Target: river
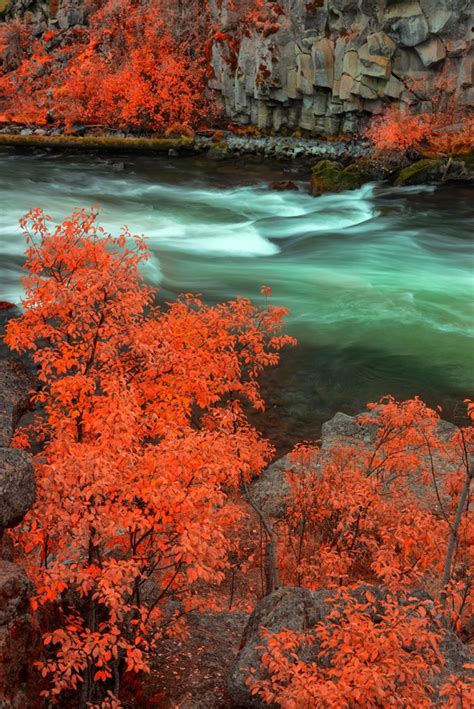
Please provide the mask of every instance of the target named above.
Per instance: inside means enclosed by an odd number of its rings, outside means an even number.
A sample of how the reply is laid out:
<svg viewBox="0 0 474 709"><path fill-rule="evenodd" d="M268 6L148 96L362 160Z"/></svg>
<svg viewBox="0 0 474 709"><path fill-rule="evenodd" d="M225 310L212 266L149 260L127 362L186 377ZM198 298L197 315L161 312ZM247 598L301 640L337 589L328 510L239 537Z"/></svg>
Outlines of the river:
<svg viewBox="0 0 474 709"><path fill-rule="evenodd" d="M432 404L442 404L447 418L461 420L463 398L469 395L473 377L473 307L474 297L472 230L474 211L474 191L465 187L422 187L398 189L373 184L356 191L314 198L308 195L301 168L247 158L218 162L202 157L171 158L129 157L102 160L93 157L0 152L0 299L18 302L21 297L20 275L24 244L17 220L30 208L39 206L59 220L77 206L101 205L103 225L116 232L125 223L135 233L146 234L152 255L144 275L160 289L161 297L168 300L181 291L200 292L210 303L241 295L259 301L262 283L273 288L272 302L286 305L291 311L287 330L298 338L299 347L284 354L282 365L263 381L270 407L265 420L256 421L283 451L295 441L318 435L320 423L340 410L352 413L360 410L364 403L390 392L399 397L419 395ZM301 190L280 192L269 189L269 181L292 178Z"/></svg>

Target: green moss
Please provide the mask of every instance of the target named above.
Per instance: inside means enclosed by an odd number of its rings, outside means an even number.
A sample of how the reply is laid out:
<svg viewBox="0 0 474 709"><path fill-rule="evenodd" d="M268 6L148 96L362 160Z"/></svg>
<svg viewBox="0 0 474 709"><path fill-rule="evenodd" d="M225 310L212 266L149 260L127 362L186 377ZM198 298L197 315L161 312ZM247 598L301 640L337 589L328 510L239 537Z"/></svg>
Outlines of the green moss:
<svg viewBox="0 0 474 709"><path fill-rule="evenodd" d="M173 138L117 138L106 136L86 136L82 137L61 135L55 136L0 134L0 145L15 145L22 146L64 148L87 150L114 151L132 152L137 151L167 153L170 149L181 150L191 150L195 147L193 139L185 137Z"/></svg>
<svg viewBox="0 0 474 709"><path fill-rule="evenodd" d="M395 186L401 186L421 184L434 177L439 170L441 161L432 159L422 159L401 170L398 176L394 182Z"/></svg>
<svg viewBox="0 0 474 709"><path fill-rule="evenodd" d="M345 168L338 162L330 160L320 160L312 169L311 183L314 194L319 194L327 192L339 192L356 189L369 180L370 178L365 169L356 162L351 164Z"/></svg>

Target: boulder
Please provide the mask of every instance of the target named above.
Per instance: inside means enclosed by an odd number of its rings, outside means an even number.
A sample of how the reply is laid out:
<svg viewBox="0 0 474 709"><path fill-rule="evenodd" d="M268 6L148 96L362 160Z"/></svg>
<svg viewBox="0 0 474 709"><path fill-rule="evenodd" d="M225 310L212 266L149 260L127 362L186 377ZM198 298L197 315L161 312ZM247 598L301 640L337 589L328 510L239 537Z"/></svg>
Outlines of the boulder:
<svg viewBox="0 0 474 709"><path fill-rule="evenodd" d="M395 186L404 186L422 184L429 182L439 175L441 167L440 161L432 159L422 159L413 163L402 170L394 182Z"/></svg>
<svg viewBox="0 0 474 709"><path fill-rule="evenodd" d="M22 414L29 408L30 393L34 386L35 382L33 377L21 360L13 359L0 359L0 535L2 530L16 526L23 518L35 499L35 483L34 472L30 456L22 450L9 448L14 431Z"/></svg>
<svg viewBox="0 0 474 709"><path fill-rule="evenodd" d="M158 639L151 658L151 673L143 678L141 684L145 696L133 706L144 707L180 707L180 709L228 709L230 702L227 687L227 676L230 666L234 662L238 652L242 634L248 621L248 614L240 611L199 613L195 611L186 615L186 636L166 637Z"/></svg>
<svg viewBox="0 0 474 709"><path fill-rule="evenodd" d="M366 175L355 162L344 168L340 163L330 160L320 160L313 168L311 176L311 190L313 195L317 196L321 194L329 192L336 193L358 188L363 184L369 180Z"/></svg>
<svg viewBox="0 0 474 709"><path fill-rule="evenodd" d="M30 393L35 385L35 379L20 359L13 358L11 359L0 359L0 448L4 448L9 446L13 435L14 430L20 418L29 408Z"/></svg>
<svg viewBox="0 0 474 709"><path fill-rule="evenodd" d="M443 60L446 56L446 47L439 37L433 37L416 46L415 50L418 54L424 66L429 67Z"/></svg>
<svg viewBox="0 0 474 709"><path fill-rule="evenodd" d="M228 684L230 696L234 707L254 707L262 709L267 706L259 697L252 695L251 690L247 683L251 669L256 669L255 678L258 680L266 677L266 672L261 666L261 658L265 644L261 636L261 629L265 628L274 634L287 629L302 631L316 624L326 618L330 611L330 607L326 600L326 595L325 591L313 592L305 588L283 587L261 600L251 615L244 632L239 653L230 670Z"/></svg>
<svg viewBox="0 0 474 709"><path fill-rule="evenodd" d="M11 562L13 551L11 540L3 531L19 524L35 500L35 478L31 457L24 451L9 447L15 429L21 416L29 407L30 391L35 387L35 379L20 359L0 359L0 707L7 709L21 709L31 705L25 691L29 680L32 647L37 636L32 622L29 599L32 587L23 570ZM7 318L15 314L10 309Z"/></svg>
<svg viewBox="0 0 474 709"><path fill-rule="evenodd" d="M312 464L317 469L323 461L330 459L332 451L347 447L365 453L374 449L377 433L377 426L359 423L356 417L338 411L334 417L322 425L320 446L321 456L317 453ZM287 511L288 497L291 490L287 474L290 469L296 474L304 469L302 465L294 463L288 454L273 463L257 478L251 483L251 494L257 504L267 516L273 519L283 519ZM443 480L448 474L456 470L463 461L455 458L448 460L433 449L431 457L439 484L445 494ZM411 485L413 492L433 510L438 511L438 503L427 496L427 489L420 479L419 473L412 472ZM373 179L382 177L387 168L386 163L365 165L365 161L362 157L355 166L368 177L370 172ZM437 427L437 439L444 443L457 431L456 426L446 421L440 420ZM472 156L459 156L458 161L461 171L466 174L472 170L474 163Z"/></svg>
<svg viewBox="0 0 474 709"><path fill-rule="evenodd" d="M31 458L26 452L16 449L0 449L0 531L18 525L35 501L35 477Z"/></svg>
<svg viewBox="0 0 474 709"><path fill-rule="evenodd" d="M326 451L334 447L349 446L358 446L365 447L374 443L377 433L377 428L374 426L362 425L358 423L355 416L351 416L341 412L337 412L334 417L322 425L321 434L321 450Z"/></svg>
<svg viewBox="0 0 474 709"><path fill-rule="evenodd" d="M298 191L297 185L291 180L284 180L280 181L272 181L269 185L270 189L277 191Z"/></svg>
<svg viewBox="0 0 474 709"><path fill-rule="evenodd" d="M0 706L13 709L22 709L31 705L28 701L25 691L30 664L30 655L36 636L30 611L29 597L32 591L32 587L23 570L16 565L7 561L0 560Z"/></svg>
<svg viewBox="0 0 474 709"><path fill-rule="evenodd" d="M317 634L312 630L319 623L328 622L328 616L337 601L337 590L327 590L311 591L304 588L282 587L260 601L251 615L243 636L240 651L229 672L228 687L233 706L261 709L267 706L258 696L253 695L247 683L251 669L255 669L254 678L258 681L268 679L267 669L262 667L261 661L267 642L261 635L262 627L274 635L286 629L310 633L314 642L299 650L299 658L306 662L322 663L319 654L321 648ZM463 664L469 661L469 653L452 631L448 630L440 648L446 665L432 681L435 686L449 675L463 673ZM351 591L351 595L357 600L365 603L367 591L376 597L371 611L375 622L381 611L380 602L386 598L386 591L379 586L365 585ZM422 592L412 592L414 596L429 603L429 596Z"/></svg>
<svg viewBox="0 0 474 709"><path fill-rule="evenodd" d="M429 29L428 24L419 4L418 0L403 0L388 6L385 15L384 30L396 44L408 47L412 47L425 41L429 35Z"/></svg>

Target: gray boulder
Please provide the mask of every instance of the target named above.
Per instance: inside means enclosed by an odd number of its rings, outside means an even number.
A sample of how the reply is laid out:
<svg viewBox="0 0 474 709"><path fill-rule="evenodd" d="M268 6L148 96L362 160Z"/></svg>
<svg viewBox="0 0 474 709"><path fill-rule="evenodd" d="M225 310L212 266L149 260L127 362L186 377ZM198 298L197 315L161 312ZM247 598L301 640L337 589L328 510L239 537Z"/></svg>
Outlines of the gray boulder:
<svg viewBox="0 0 474 709"><path fill-rule="evenodd" d="M14 527L19 524L35 500L35 480L33 467L30 456L23 451L16 449L0 449L0 530Z"/></svg>
<svg viewBox="0 0 474 709"><path fill-rule="evenodd" d="M388 6L385 16L385 23L384 28L386 33L399 45L408 47L412 47L425 41L429 35L429 27L426 19L417 0L404 0Z"/></svg>
<svg viewBox="0 0 474 709"><path fill-rule="evenodd" d="M31 457L23 451L9 447L16 427L22 415L29 407L31 391L36 383L33 376L20 359L0 359L0 536L3 529L11 528L19 524L35 500L35 482L34 473Z"/></svg>
<svg viewBox="0 0 474 709"><path fill-rule="evenodd" d="M33 377L21 360L16 359L0 359L0 448L5 448L9 446L15 429L21 416L29 409L30 393L35 385L35 381Z"/></svg>

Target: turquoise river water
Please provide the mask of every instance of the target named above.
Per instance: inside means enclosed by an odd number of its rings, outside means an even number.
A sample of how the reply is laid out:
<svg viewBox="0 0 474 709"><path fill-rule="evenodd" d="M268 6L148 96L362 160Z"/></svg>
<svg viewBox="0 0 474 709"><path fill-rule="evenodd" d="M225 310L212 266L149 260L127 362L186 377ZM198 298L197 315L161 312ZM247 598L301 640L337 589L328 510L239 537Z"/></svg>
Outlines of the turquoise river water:
<svg viewBox="0 0 474 709"><path fill-rule="evenodd" d="M473 191L462 187L422 187L398 189L370 184L355 192L312 198L301 180L305 173L297 168L251 160L212 162L203 157L172 159L141 157L101 160L91 157L21 154L7 151L0 154L0 299L18 302L21 297L20 274L24 244L17 219L32 207L40 206L58 220L78 206L101 205L103 225L117 232L121 224L147 236L152 255L144 275L159 288L165 301L183 290L199 292L212 303L241 294L259 301L261 284L273 287L272 302L286 305L291 311L287 330L298 338L300 346L284 355L282 365L264 379L270 411L261 426L283 450L296 440L317 435L320 423L338 410L356 412L366 402L389 392L401 398L418 394L433 404L442 403L449 419L461 416L461 402L470 392L473 379L473 250L472 243ZM268 187L269 181L290 178L296 181L301 191L276 192Z"/></svg>

